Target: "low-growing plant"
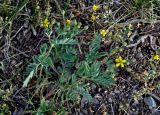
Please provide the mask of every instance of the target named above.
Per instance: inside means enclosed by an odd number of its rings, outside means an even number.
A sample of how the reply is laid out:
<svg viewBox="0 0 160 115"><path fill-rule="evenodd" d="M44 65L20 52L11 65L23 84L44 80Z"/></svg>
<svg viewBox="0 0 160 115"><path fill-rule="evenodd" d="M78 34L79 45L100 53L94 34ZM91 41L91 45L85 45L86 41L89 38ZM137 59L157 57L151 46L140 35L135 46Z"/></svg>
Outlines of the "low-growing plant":
<svg viewBox="0 0 160 115"><path fill-rule="evenodd" d="M138 9L139 9L143 6L145 5L149 6L150 4L150 0L133 0L133 6Z"/></svg>
<svg viewBox="0 0 160 115"><path fill-rule="evenodd" d="M113 61L107 58L106 59L104 64L104 61L97 61L100 60L110 54L104 51L102 52L99 51L101 46L101 36L98 34L96 34L89 44L89 51L86 51L85 56L85 57L82 61L78 55L78 50L77 45L79 44L78 40L75 39L75 36L79 34L84 30L80 30L77 26L78 25L67 25L63 27L59 24L57 24L55 28L56 28L56 33L52 33L52 29L45 29L45 33L49 39L49 43L45 43L41 45L40 50L40 54L36 56L33 57L33 62L29 64L26 70L26 75L28 75L23 84L23 87L26 87L30 81L34 76L43 81L43 78L55 78L55 81L51 83L55 86L54 91L52 103L54 103L53 108L56 106L56 103L59 103L59 105L63 105L66 102L70 101L76 103L74 104L79 103L81 96L87 98L89 102L93 99L89 92L89 86L86 82L92 82L98 85L109 86L113 84L114 83L114 79L113 79L116 74L114 67ZM104 69L102 69L101 65L105 65L108 66Z"/></svg>
<svg viewBox="0 0 160 115"><path fill-rule="evenodd" d="M151 6L153 4L158 5L160 2L160 0L133 0L132 5L133 3L133 7L134 7L138 10L142 8L142 7L146 7L146 8Z"/></svg>
<svg viewBox="0 0 160 115"><path fill-rule="evenodd" d="M48 109L50 109L47 101L43 98L40 103L40 105L38 109L36 114L39 115L43 115L44 112L45 114L45 112L50 110Z"/></svg>

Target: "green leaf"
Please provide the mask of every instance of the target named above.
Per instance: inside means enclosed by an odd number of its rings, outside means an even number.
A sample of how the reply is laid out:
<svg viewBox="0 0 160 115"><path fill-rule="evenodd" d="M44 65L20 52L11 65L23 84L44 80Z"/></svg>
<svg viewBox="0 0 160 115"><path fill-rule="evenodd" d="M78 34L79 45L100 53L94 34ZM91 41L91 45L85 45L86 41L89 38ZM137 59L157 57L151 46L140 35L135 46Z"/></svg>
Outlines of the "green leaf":
<svg viewBox="0 0 160 115"><path fill-rule="evenodd" d="M104 73L102 74L97 77L91 78L94 83L104 86L109 86L113 84L114 82L112 78L111 79L111 75L108 75Z"/></svg>
<svg viewBox="0 0 160 115"><path fill-rule="evenodd" d="M23 87L27 87L27 86L29 82L32 78L34 74L34 70L33 69L23 83Z"/></svg>
<svg viewBox="0 0 160 115"><path fill-rule="evenodd" d="M64 39L57 39L53 40L52 44L53 43L55 45L74 45L78 44L77 40L75 40L70 38L66 38Z"/></svg>
<svg viewBox="0 0 160 115"><path fill-rule="evenodd" d="M57 110L56 115L68 115L68 113L66 112L64 107L60 107L58 111Z"/></svg>
<svg viewBox="0 0 160 115"><path fill-rule="evenodd" d="M37 69L39 65L40 64L35 63L31 63L31 64L27 66L26 70L25 75L27 75L27 77L23 83L23 87L26 87L27 86L29 82L37 71Z"/></svg>
<svg viewBox="0 0 160 115"><path fill-rule="evenodd" d="M42 46L41 44L40 51L41 55L42 54L47 52L48 48L48 46L45 42Z"/></svg>
<svg viewBox="0 0 160 115"><path fill-rule="evenodd" d="M100 47L102 47L100 45L101 41L101 37L97 34L96 33L95 37L91 42L89 47L89 51L86 55L86 60L89 62L95 61L95 60L107 55L109 53L105 52L99 52Z"/></svg>
<svg viewBox="0 0 160 115"><path fill-rule="evenodd" d="M99 76L100 72L100 63L99 62L95 62L97 63L93 63L91 66L90 71L90 76L97 77Z"/></svg>
<svg viewBox="0 0 160 115"><path fill-rule="evenodd" d="M99 75L100 71L100 63L98 62L91 64L86 63L88 62L83 62L83 64L82 62L78 68L77 73L80 77L84 76L93 77L97 77Z"/></svg>
<svg viewBox="0 0 160 115"><path fill-rule="evenodd" d="M83 96L84 97L90 102L91 102L93 98L92 97L90 93L88 92L87 87L83 85L80 85L76 88L75 93L79 93L78 94Z"/></svg>
<svg viewBox="0 0 160 115"><path fill-rule="evenodd" d="M46 54L41 54L43 55L39 55L38 59L41 64L46 67L52 66L53 65L53 61L52 61L51 57L47 57Z"/></svg>
<svg viewBox="0 0 160 115"><path fill-rule="evenodd" d="M52 66L53 65L53 61L52 61L51 57L47 57L44 61L43 59L43 65L44 65L48 67L48 66Z"/></svg>
<svg viewBox="0 0 160 115"><path fill-rule="evenodd" d="M105 52L89 52L86 56L86 60L89 62L95 61L97 59L102 58L102 57L107 55L109 53Z"/></svg>
<svg viewBox="0 0 160 115"><path fill-rule="evenodd" d="M90 68L88 63L84 61L82 62L81 62L77 68L77 75L81 77L84 76L88 75L90 72Z"/></svg>
<svg viewBox="0 0 160 115"><path fill-rule="evenodd" d="M49 111L49 109L48 100L47 102L44 98L41 100L40 107L38 109L38 113L37 111L36 115L45 115L45 112Z"/></svg>
<svg viewBox="0 0 160 115"><path fill-rule="evenodd" d="M9 24L9 22L13 20L17 15L26 5L29 1L30 0L25 0L14 10L13 11L11 14L11 16L10 16L8 21L5 26Z"/></svg>
<svg viewBox="0 0 160 115"><path fill-rule="evenodd" d="M107 70L103 72L100 70L101 62L97 62L90 64L86 63L88 62L83 62L83 64L82 62L78 68L77 73L78 76L83 78L84 76L84 79L89 80L97 84L105 86L108 86L113 84L112 76L115 76L115 72L113 67L110 65L109 69L108 67Z"/></svg>
<svg viewBox="0 0 160 115"><path fill-rule="evenodd" d="M99 50L101 41L101 37L97 34L96 33L95 37L91 42L90 47L89 45L89 50L90 52L94 52Z"/></svg>

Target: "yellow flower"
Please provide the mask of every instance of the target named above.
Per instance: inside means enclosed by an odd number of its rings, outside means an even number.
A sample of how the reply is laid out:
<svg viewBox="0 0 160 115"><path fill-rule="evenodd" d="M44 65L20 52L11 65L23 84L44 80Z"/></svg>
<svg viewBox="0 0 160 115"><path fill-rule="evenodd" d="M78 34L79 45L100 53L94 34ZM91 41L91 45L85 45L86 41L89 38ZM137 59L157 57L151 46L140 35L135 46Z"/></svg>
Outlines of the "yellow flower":
<svg viewBox="0 0 160 115"><path fill-rule="evenodd" d="M99 5L93 5L92 9L95 13L99 8Z"/></svg>
<svg viewBox="0 0 160 115"><path fill-rule="evenodd" d="M70 25L71 24L71 20L67 19L66 21L66 25Z"/></svg>
<svg viewBox="0 0 160 115"><path fill-rule="evenodd" d="M160 56L159 55L155 55L154 54L153 59L157 61L160 60Z"/></svg>
<svg viewBox="0 0 160 115"><path fill-rule="evenodd" d="M43 27L48 28L50 23L49 23L48 19L44 19L46 20L41 21L41 27Z"/></svg>
<svg viewBox="0 0 160 115"><path fill-rule="evenodd" d="M126 60L124 59L120 56L116 59L115 58L116 66L117 67L124 67L124 63L126 63Z"/></svg>
<svg viewBox="0 0 160 115"><path fill-rule="evenodd" d="M97 17L94 15L92 15L91 18L92 21L95 21Z"/></svg>
<svg viewBox="0 0 160 115"><path fill-rule="evenodd" d="M109 30L102 30L101 29L100 34L104 37L108 34Z"/></svg>

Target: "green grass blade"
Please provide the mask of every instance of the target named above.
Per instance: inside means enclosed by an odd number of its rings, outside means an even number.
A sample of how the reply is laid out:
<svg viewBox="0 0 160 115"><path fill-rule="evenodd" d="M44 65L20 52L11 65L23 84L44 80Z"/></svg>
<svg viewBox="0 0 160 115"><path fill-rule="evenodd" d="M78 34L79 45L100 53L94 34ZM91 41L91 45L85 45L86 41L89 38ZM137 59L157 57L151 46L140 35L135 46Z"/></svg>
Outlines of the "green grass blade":
<svg viewBox="0 0 160 115"><path fill-rule="evenodd" d="M26 5L29 1L30 0L24 0L11 14L9 17L8 21L5 26L9 24L9 22L13 20L17 15Z"/></svg>

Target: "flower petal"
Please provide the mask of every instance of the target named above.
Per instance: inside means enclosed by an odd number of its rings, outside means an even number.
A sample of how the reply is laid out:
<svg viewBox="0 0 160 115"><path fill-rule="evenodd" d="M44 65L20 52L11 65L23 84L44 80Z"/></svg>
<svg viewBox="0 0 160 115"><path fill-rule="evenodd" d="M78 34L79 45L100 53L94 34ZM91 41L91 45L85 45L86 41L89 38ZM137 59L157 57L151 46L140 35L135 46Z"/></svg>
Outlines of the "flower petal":
<svg viewBox="0 0 160 115"><path fill-rule="evenodd" d="M122 63L119 64L121 65L119 66L124 67L124 64Z"/></svg>
<svg viewBox="0 0 160 115"><path fill-rule="evenodd" d="M116 67L119 67L120 65L120 63L116 63Z"/></svg>
<svg viewBox="0 0 160 115"><path fill-rule="evenodd" d="M122 57L120 56L118 57L119 61L122 61Z"/></svg>
<svg viewBox="0 0 160 115"><path fill-rule="evenodd" d="M122 60L123 63L126 63L126 60Z"/></svg>
<svg viewBox="0 0 160 115"><path fill-rule="evenodd" d="M116 61L118 64L119 60L120 59L115 59L115 63Z"/></svg>

